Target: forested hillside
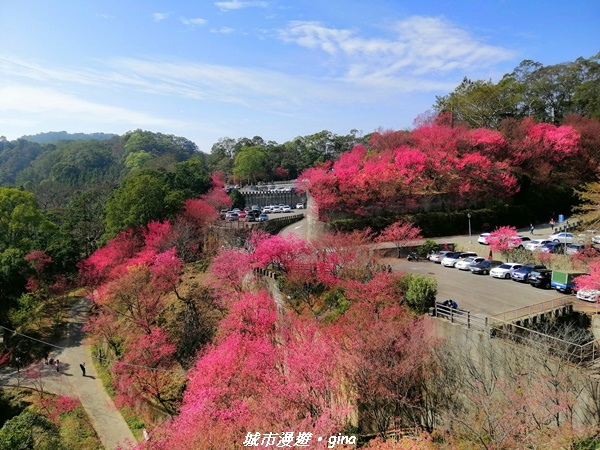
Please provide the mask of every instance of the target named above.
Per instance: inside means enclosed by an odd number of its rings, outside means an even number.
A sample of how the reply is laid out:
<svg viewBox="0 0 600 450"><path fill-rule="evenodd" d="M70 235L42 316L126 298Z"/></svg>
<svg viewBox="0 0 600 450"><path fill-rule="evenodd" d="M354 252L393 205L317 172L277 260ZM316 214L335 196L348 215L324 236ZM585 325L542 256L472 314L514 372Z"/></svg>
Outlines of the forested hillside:
<svg viewBox="0 0 600 450"><path fill-rule="evenodd" d="M318 436L358 436L366 449L414 448L415 443L382 442L390 431L413 429L420 448L507 448L529 447L568 448L576 436L593 436L597 429L574 429L581 388L565 371L556 371L540 348L505 355L489 378L477 364L436 337L426 313L437 295L437 282L428 276L394 272L368 250L371 243L392 240L397 246L414 244L423 234L412 222L412 215L433 210L449 214L518 206L531 219L547 220L558 208L569 208L589 183L597 182L600 162L598 56L548 68L526 61L498 83L465 80L452 94L437 99L436 112L418 118L411 130L379 130L362 137L353 129L346 137L323 131L280 144L260 138L222 138L206 156L187 138L140 130L100 140L64 140L42 144L22 139L0 142L0 321L4 333L0 349L0 363L39 363L49 350L43 343L57 339L75 293L89 296L94 304L86 331L119 405L137 413L137 421L152 437L138 447L150 449L236 449L252 446L268 433L278 446L300 446ZM311 242L239 227L234 230L220 226L219 210L233 205L225 185L295 179L313 198L324 222L338 214L362 221L349 232L329 230ZM427 222L433 230L446 216ZM370 228L383 218L393 224Z"/></svg>

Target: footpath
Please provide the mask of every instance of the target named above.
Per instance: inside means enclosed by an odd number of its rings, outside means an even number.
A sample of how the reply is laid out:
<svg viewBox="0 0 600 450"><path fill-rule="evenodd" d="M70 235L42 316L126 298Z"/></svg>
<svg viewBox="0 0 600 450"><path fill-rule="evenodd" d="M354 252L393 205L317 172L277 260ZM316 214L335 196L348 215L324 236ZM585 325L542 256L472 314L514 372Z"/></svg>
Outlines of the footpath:
<svg viewBox="0 0 600 450"><path fill-rule="evenodd" d="M94 365L90 347L83 342L84 335L82 328L86 321L91 307L91 300L87 298L82 298L71 308L67 332L67 336L57 344L55 350L50 353L49 357L60 361L58 373L55 366L47 365L42 361L21 369L20 373L13 368L4 368L0 370L0 386L9 386L14 387L25 386L59 395L64 395L78 398L85 409L95 430L106 450L122 449L131 449L137 442L128 426L98 377ZM86 376L84 377L80 368L80 364L85 364Z"/></svg>

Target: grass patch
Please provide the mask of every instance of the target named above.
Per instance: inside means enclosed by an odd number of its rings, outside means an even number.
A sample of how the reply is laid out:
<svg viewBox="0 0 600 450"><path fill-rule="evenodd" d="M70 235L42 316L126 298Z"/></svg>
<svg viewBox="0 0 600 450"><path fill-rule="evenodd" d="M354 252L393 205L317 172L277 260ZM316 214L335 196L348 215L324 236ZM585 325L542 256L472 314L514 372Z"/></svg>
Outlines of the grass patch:
<svg viewBox="0 0 600 450"><path fill-rule="evenodd" d="M61 414L59 429L61 440L65 447L71 450L93 450L102 448L102 444L90 422L83 406L79 405L76 409L70 412Z"/></svg>

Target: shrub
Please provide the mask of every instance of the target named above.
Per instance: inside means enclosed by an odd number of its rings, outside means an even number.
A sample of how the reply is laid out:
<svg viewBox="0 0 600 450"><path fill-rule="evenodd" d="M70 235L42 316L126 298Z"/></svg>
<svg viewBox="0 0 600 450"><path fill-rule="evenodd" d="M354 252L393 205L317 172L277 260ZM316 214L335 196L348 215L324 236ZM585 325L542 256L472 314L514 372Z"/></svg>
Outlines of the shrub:
<svg viewBox="0 0 600 450"><path fill-rule="evenodd" d="M434 278L419 274L406 274L400 281L406 304L413 310L418 313L426 313L434 304L437 293L437 282Z"/></svg>
<svg viewBox="0 0 600 450"><path fill-rule="evenodd" d="M437 251L440 247L438 243L432 240L428 239L423 244L418 247L417 251L419 255L424 256L429 254L429 253Z"/></svg>

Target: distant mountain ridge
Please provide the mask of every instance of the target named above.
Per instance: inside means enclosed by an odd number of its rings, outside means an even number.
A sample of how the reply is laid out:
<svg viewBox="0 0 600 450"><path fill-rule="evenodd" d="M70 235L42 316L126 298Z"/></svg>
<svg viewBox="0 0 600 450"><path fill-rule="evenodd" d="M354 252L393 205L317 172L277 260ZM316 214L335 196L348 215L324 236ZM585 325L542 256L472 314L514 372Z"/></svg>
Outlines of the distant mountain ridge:
<svg viewBox="0 0 600 450"><path fill-rule="evenodd" d="M98 133L69 133L65 131L61 131L57 132L46 132L33 135L25 135L20 138L31 142L40 143L38 144L55 143L60 141L79 140L106 140L118 136L117 134L97 132Z"/></svg>

